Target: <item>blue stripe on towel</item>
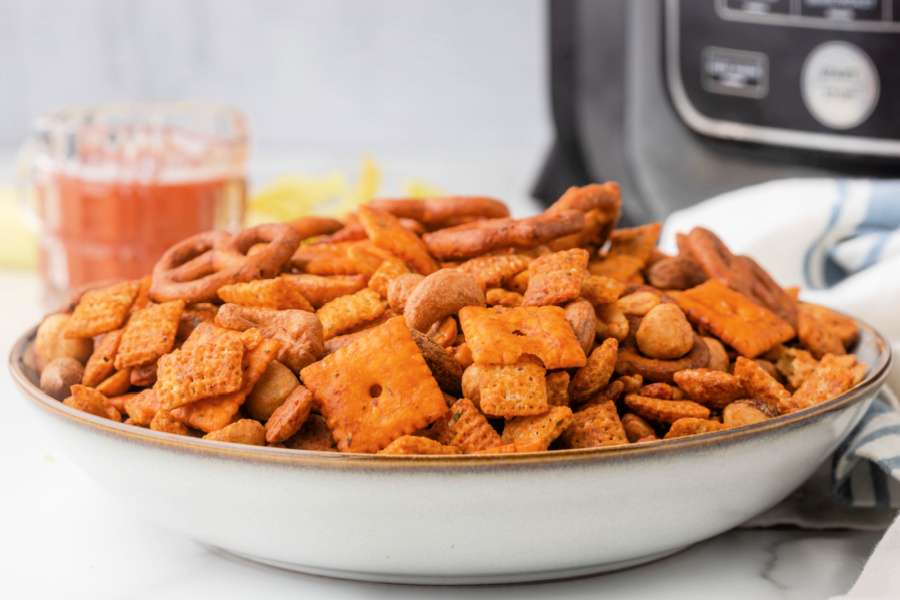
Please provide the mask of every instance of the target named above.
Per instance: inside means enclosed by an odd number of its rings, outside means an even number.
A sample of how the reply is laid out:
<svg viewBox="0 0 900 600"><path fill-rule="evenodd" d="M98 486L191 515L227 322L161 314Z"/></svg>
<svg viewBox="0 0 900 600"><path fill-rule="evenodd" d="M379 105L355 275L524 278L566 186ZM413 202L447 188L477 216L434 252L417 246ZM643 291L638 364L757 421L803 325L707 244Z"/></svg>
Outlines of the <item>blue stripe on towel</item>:
<svg viewBox="0 0 900 600"><path fill-rule="evenodd" d="M831 276L839 279L845 276L839 271L834 273L834 267L841 268L828 258L826 250L822 246L826 239L837 223L847 197L848 187L846 180L836 180L837 194L826 227L805 253L803 270L806 288L818 289L828 287L829 271ZM820 281L813 273L814 259L822 256L825 260L823 277L824 281Z"/></svg>

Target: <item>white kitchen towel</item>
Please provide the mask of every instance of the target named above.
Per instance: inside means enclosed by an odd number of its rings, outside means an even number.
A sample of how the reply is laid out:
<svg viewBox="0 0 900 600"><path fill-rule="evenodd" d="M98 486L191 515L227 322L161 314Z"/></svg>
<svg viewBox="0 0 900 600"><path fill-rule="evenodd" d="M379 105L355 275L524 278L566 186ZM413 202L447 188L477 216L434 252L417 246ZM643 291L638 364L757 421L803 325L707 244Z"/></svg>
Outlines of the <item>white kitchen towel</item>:
<svg viewBox="0 0 900 600"><path fill-rule="evenodd" d="M664 250L675 251L675 233L700 225L716 231L735 253L752 255L783 285L801 285L801 298L832 307L863 318L888 338L895 353L900 347L900 181L813 179L792 179L769 182L728 193L674 214L665 223L661 244ZM883 527L893 519L893 508L900 508L900 415L896 394L900 389L900 368L894 367L886 386L857 427L812 480L782 504L747 524L752 527L791 524L803 527ZM895 522L866 566L857 586L844 598L900 598L900 583L896 575L900 561L900 522Z"/></svg>

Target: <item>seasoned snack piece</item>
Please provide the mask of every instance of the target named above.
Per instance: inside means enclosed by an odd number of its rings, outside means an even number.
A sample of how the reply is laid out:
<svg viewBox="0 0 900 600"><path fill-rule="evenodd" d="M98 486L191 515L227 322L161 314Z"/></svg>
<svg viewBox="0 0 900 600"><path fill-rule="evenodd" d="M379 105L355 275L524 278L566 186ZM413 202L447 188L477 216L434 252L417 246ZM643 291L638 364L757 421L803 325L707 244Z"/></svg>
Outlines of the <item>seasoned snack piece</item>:
<svg viewBox="0 0 900 600"><path fill-rule="evenodd" d="M854 343L858 336L858 328L855 322L851 319L822 306L805 303L800 303L798 310L798 322L797 331L799 340L812 354L816 358L820 358L826 354L833 354L837 355L846 353L846 349Z"/></svg>
<svg viewBox="0 0 900 600"><path fill-rule="evenodd" d="M301 288L291 277L281 276L271 279L263 279L225 285L218 289L218 296L225 302L245 306L270 308L279 310L288 309L297 309L309 311L313 311L313 306L302 292Z"/></svg>
<svg viewBox="0 0 900 600"><path fill-rule="evenodd" d="M596 313L592 304L583 299L579 299L565 306L565 313L566 319L572 328L585 354L588 355L593 348L596 336L597 322Z"/></svg>
<svg viewBox="0 0 900 600"><path fill-rule="evenodd" d="M405 263L400 259L390 258L383 261L379 267L368 281L368 287L377 293L383 298L387 299L387 289L390 281L400 276L410 272Z"/></svg>
<svg viewBox="0 0 900 600"><path fill-rule="evenodd" d="M193 428L208 432L218 430L233 421L245 399L276 356L280 344L277 340L265 339L252 349L246 352L242 361L242 383L240 389L234 392L218 396L209 397L171 410L173 416Z"/></svg>
<svg viewBox="0 0 900 600"><path fill-rule="evenodd" d="M136 425L149 427L160 408L160 404L155 392L151 389L144 389L140 393L131 395L125 400L124 409L128 416L128 421Z"/></svg>
<svg viewBox="0 0 900 600"><path fill-rule="evenodd" d="M521 306L523 303L523 296L519 293L510 291L500 288L491 288L486 291L485 297L487 305L492 306L496 305L508 307L512 307Z"/></svg>
<svg viewBox="0 0 900 600"><path fill-rule="evenodd" d="M445 348L449 348L456 342L458 334L458 330L455 318L451 316L434 323L429 329L427 333L427 337L436 344Z"/></svg>
<svg viewBox="0 0 900 600"><path fill-rule="evenodd" d="M559 439L562 446L566 448L584 448L614 445L627 444L628 440L613 401L604 401L574 413L571 424L561 435Z"/></svg>
<svg viewBox="0 0 900 600"><path fill-rule="evenodd" d="M618 307L616 303L596 306L596 310L598 319L597 328L597 335L600 337L612 337L621 342L625 340L628 336L630 331L630 327L628 319L624 313Z"/></svg>
<svg viewBox="0 0 900 600"><path fill-rule="evenodd" d="M570 382L570 374L566 371L555 371L546 373L545 377L548 403L551 407L556 406L569 406L570 402L569 388Z"/></svg>
<svg viewBox="0 0 900 600"><path fill-rule="evenodd" d="M565 319L565 311L557 306L502 308L487 308L468 306L459 311L460 324L475 362L486 364L515 364L523 354L530 354L539 358L547 369L582 367L586 362L586 357L571 327Z"/></svg>
<svg viewBox="0 0 900 600"><path fill-rule="evenodd" d="M395 317L374 328L365 336L302 370L301 379L315 396L341 451L372 452L379 450L401 435L409 434L428 425L447 411L441 392L402 318Z"/></svg>
<svg viewBox="0 0 900 600"><path fill-rule="evenodd" d="M416 273L409 273L398 277L390 281L387 286L387 298L390 308L397 313L403 313L407 300L413 291L425 277Z"/></svg>
<svg viewBox="0 0 900 600"><path fill-rule="evenodd" d="M406 301L403 314L408 327L425 333L436 322L460 311L465 306L484 306L485 302L484 293L475 278L461 271L453 269L442 269L429 275L416 286Z"/></svg>
<svg viewBox="0 0 900 600"><path fill-rule="evenodd" d="M285 446L292 449L319 451L334 451L336 448L336 444L323 416L314 413L309 416L299 432L285 442Z"/></svg>
<svg viewBox="0 0 900 600"><path fill-rule="evenodd" d="M649 398L634 394L630 394L625 397L625 404L636 414L652 421L664 423L672 423L681 418L690 417L705 419L709 417L710 413L709 409L702 405L692 401L680 400L661 400L653 398Z"/></svg>
<svg viewBox="0 0 900 600"><path fill-rule="evenodd" d="M518 274L526 271L531 261L531 257L521 254L497 254L499 255L483 256L473 258L459 265L458 270L472 275L478 282L483 289L501 286Z"/></svg>
<svg viewBox="0 0 900 600"><path fill-rule="evenodd" d="M130 368L130 382L131 386L142 387L151 387L155 384L157 377L157 361Z"/></svg>
<svg viewBox="0 0 900 600"><path fill-rule="evenodd" d="M480 404L480 379L479 379L481 367L476 364L472 364L464 369L461 379L461 387L462 397L471 400L477 408Z"/></svg>
<svg viewBox="0 0 900 600"><path fill-rule="evenodd" d="M322 216L307 215L288 222L287 224L297 231L300 237L301 241L309 238L336 232L344 226L342 222L336 219Z"/></svg>
<svg viewBox="0 0 900 600"><path fill-rule="evenodd" d="M115 368L120 370L130 367L151 363L172 350L184 305L184 301L177 300L159 304L152 304L135 312L126 325L114 359Z"/></svg>
<svg viewBox="0 0 900 600"><path fill-rule="evenodd" d="M635 393L642 396L647 397L666 400L680 400L684 398L684 394L682 390L667 383L658 382L640 386L635 390L628 393Z"/></svg>
<svg viewBox="0 0 900 600"><path fill-rule="evenodd" d="M246 413L252 418L264 422L268 420L278 407L282 405L290 393L298 386L299 382L297 378L291 370L279 361L273 360L268 366L248 396L244 405Z"/></svg>
<svg viewBox="0 0 900 600"><path fill-rule="evenodd" d="M816 368L790 398L787 412L804 409L835 398L851 388L861 379L859 371L855 370L858 364L854 355L839 355L825 354Z"/></svg>
<svg viewBox="0 0 900 600"><path fill-rule="evenodd" d="M127 281L99 289L88 290L81 298L67 323L64 335L69 338L88 338L118 329L124 324L139 289L140 281Z"/></svg>
<svg viewBox="0 0 900 600"><path fill-rule="evenodd" d="M751 257L733 255L723 241L709 230L701 227L696 227L679 240L679 247L684 255L700 265L707 277L724 281L727 286L752 299L784 321L792 328L797 327L797 304Z"/></svg>
<svg viewBox="0 0 900 600"><path fill-rule="evenodd" d="M418 331L410 330L413 338L439 387L446 393L457 396L462 392L461 381L463 369L448 351Z"/></svg>
<svg viewBox="0 0 900 600"><path fill-rule="evenodd" d="M595 306L617 302L626 287L621 282L611 278L602 276L589 274L585 277L582 285L581 296L586 300Z"/></svg>
<svg viewBox="0 0 900 600"><path fill-rule="evenodd" d="M584 230L586 222L583 214L574 210L562 210L554 213L547 213L524 219L492 219L479 221L424 234L423 239L432 255L442 260L470 258L496 250L508 248L530 248L557 238Z"/></svg>
<svg viewBox="0 0 900 600"><path fill-rule="evenodd" d="M236 443L252 445L265 445L265 430L261 424L257 421L252 419L241 419L222 428L203 435L203 439L215 441Z"/></svg>
<svg viewBox="0 0 900 600"><path fill-rule="evenodd" d="M467 399L460 399L451 406L446 425L447 439L447 444L457 447L467 453L496 447L501 445L500 437L480 411Z"/></svg>
<svg viewBox="0 0 900 600"><path fill-rule="evenodd" d="M533 451L543 451L548 449L551 443L565 431L571 424L573 420L573 412L566 406L552 406L550 410L540 415L515 417L506 422L501 439L502 444L516 444L528 446Z"/></svg>
<svg viewBox="0 0 900 600"><path fill-rule="evenodd" d="M456 447L444 445L436 441L425 437L412 435L405 435L396 439L377 453L383 455L439 455L458 454L459 450Z"/></svg>
<svg viewBox="0 0 900 600"><path fill-rule="evenodd" d="M794 337L794 330L790 324L744 295L729 288L718 280L712 279L703 284L683 292L671 292L670 295L683 310L697 327L710 332L748 358L754 358L776 345Z"/></svg>
<svg viewBox="0 0 900 600"><path fill-rule="evenodd" d="M708 347L699 336L694 335L694 344L690 352L682 358L669 360L649 358L641 355L631 347L625 346L619 348L615 371L621 375L641 375L644 380L651 382L663 382L670 383L674 381L674 374L681 370L707 367L709 360L709 352Z"/></svg>
<svg viewBox="0 0 900 600"><path fill-rule="evenodd" d="M390 257L388 253L375 247L370 240L316 244L304 244L299 247L290 260L291 267L309 274L325 276L352 275L361 275L368 278L375 272L385 258Z"/></svg>
<svg viewBox="0 0 900 600"><path fill-rule="evenodd" d="M659 439L655 431L649 423L641 417L632 413L627 413L621 417L621 422L629 442L634 443Z"/></svg>
<svg viewBox="0 0 900 600"><path fill-rule="evenodd" d="M356 215L350 215L355 219L345 226L331 235L324 237L316 241L321 243L360 240L368 239L364 227L360 224ZM400 225L409 231L417 235L424 233L425 229L419 222L410 219L398 218Z"/></svg>
<svg viewBox="0 0 900 600"><path fill-rule="evenodd" d="M741 383L748 397L764 402L772 410L779 414L790 412L795 409L791 399L791 394L775 379L754 361L738 356L734 366L734 375Z"/></svg>
<svg viewBox="0 0 900 600"><path fill-rule="evenodd" d="M648 263L656 247L660 233L661 223L652 223L630 228L622 228L612 232L610 236L610 247L606 257L613 258L623 256L632 257L640 261L642 267Z"/></svg>
<svg viewBox="0 0 900 600"><path fill-rule="evenodd" d="M291 281L313 307L317 308L334 299L358 291L366 286L366 278L362 275L342 275L324 276L308 274L288 274L280 276Z"/></svg>
<svg viewBox="0 0 900 600"><path fill-rule="evenodd" d="M748 397L740 378L726 372L703 368L699 369L688 369L675 373L674 378L676 384L687 393L690 399L715 409L721 409L739 398Z"/></svg>
<svg viewBox="0 0 900 600"><path fill-rule="evenodd" d="M770 417L752 401L744 400L740 400L731 403L723 409L722 414L723 424L729 427L738 427L764 421Z"/></svg>
<svg viewBox="0 0 900 600"><path fill-rule="evenodd" d="M182 342L187 339L190 335L201 323L214 321L219 307L210 303L195 303L197 304L186 305L180 317L178 329L176 336L176 342Z"/></svg>
<svg viewBox="0 0 900 600"><path fill-rule="evenodd" d="M372 208L390 213L399 218L412 219L421 223L430 229L437 229L479 219L507 217L510 213L504 203L491 197L477 196L449 196L445 197L388 199L374 199L368 205Z"/></svg>
<svg viewBox="0 0 900 600"><path fill-rule="evenodd" d="M860 330L856 321L852 318L844 315L821 305L803 302L799 305L798 309L800 313L830 331L838 337L844 349L849 349L858 341Z"/></svg>
<svg viewBox="0 0 900 600"><path fill-rule="evenodd" d="M575 372L570 388L573 402L582 402L587 400L602 388L607 385L614 371L617 359L618 343L614 338L607 338L602 344L595 348L587 360L586 365Z"/></svg>
<svg viewBox="0 0 900 600"><path fill-rule="evenodd" d="M369 238L375 245L402 259L419 273L427 275L435 271L439 268L437 263L429 253L423 241L415 234L409 231L400 224L396 217L388 213L376 210L364 205L359 208L358 213L359 219Z"/></svg>
<svg viewBox="0 0 900 600"><path fill-rule="evenodd" d="M576 299L580 295L583 283L587 274L588 252L581 248L574 248L542 256L531 262L529 266L529 283L524 298L523 304L527 306L538 306L560 304Z"/></svg>
<svg viewBox="0 0 900 600"><path fill-rule="evenodd" d="M703 283L708 278L699 264L685 256L677 256L664 258L652 264L647 270L647 278L650 285L663 290L685 290Z"/></svg>
<svg viewBox="0 0 900 600"><path fill-rule="evenodd" d="M695 335L683 312L676 304L661 304L649 310L643 318L635 334L635 340L642 354L652 358L665 359L677 359L688 353L694 345Z"/></svg>
<svg viewBox="0 0 900 600"><path fill-rule="evenodd" d="M627 316L637 316L642 317L646 315L661 303L661 299L660 294L646 290L641 290L627 294L619 298L616 302L619 309Z"/></svg>
<svg viewBox="0 0 900 600"><path fill-rule="evenodd" d="M514 365L479 365L478 378L480 408L485 414L509 418L517 416L526 416L544 413L549 409L547 394L544 367L532 357L523 356Z"/></svg>
<svg viewBox="0 0 900 600"><path fill-rule="evenodd" d="M579 187L571 187L546 211L550 213L566 210L577 210L585 215L585 227L579 232L555 241L554 244L560 244L561 248L583 245L602 246L606 241L618 218L621 204L621 197L619 185L615 182L608 182L601 184L591 184Z"/></svg>
<svg viewBox="0 0 900 600"><path fill-rule="evenodd" d="M304 385L297 385L284 401L271 415L265 425L265 438L268 443L282 442L294 436L301 428L309 416L314 403L313 395Z"/></svg>
<svg viewBox="0 0 900 600"><path fill-rule="evenodd" d="M241 387L244 346L239 333L206 323L198 327L181 348L160 358L158 362L158 380L155 389L163 408L170 409L202 399L234 392Z"/></svg>
<svg viewBox="0 0 900 600"><path fill-rule="evenodd" d="M53 360L45 366L40 375L39 388L50 396L61 401L69 395L71 386L81 383L83 378L84 368L81 363L71 357L60 357Z"/></svg>
<svg viewBox="0 0 900 600"><path fill-rule="evenodd" d="M154 267L150 292L151 298L158 302L180 299L190 302L204 302L216 300L216 291L224 285L256 279L273 277L278 274L297 248L300 241L300 235L288 225L271 223L248 228L233 236L221 231L204 232L183 240L167 250Z"/></svg>
<svg viewBox="0 0 900 600"><path fill-rule="evenodd" d="M102 382L96 386L97 391L102 392L106 397L118 396L127 392L130 387L130 368L126 368L111 375Z"/></svg>
<svg viewBox="0 0 900 600"><path fill-rule="evenodd" d="M118 410L114 408L106 397L100 392L95 389L79 384L71 385L71 395L63 401L65 405L94 415L116 421L121 421L121 415Z"/></svg>
<svg viewBox="0 0 900 600"><path fill-rule="evenodd" d="M362 324L373 320L381 316L386 308L386 304L376 292L367 288L353 294L335 299L321 307L316 314L322 324L323 338L326 340L339 334L344 333Z"/></svg>
<svg viewBox="0 0 900 600"><path fill-rule="evenodd" d="M819 362L807 351L797 348L782 348L779 353L776 363L776 368L787 381L790 387L794 389L798 388L815 369Z"/></svg>
<svg viewBox="0 0 900 600"><path fill-rule="evenodd" d="M665 439L669 439L686 436L720 431L729 427L717 421L704 418L686 417L674 421L665 436Z"/></svg>
<svg viewBox="0 0 900 600"><path fill-rule="evenodd" d="M644 266L641 260L633 256L623 255L615 256L602 256L592 259L588 265L588 272L593 275L611 278L625 284L642 283L643 279L640 274Z"/></svg>
<svg viewBox="0 0 900 600"><path fill-rule="evenodd" d="M93 388L114 372L114 360L124 331L120 329L102 335L95 343L93 352L85 365L82 383Z"/></svg>
<svg viewBox="0 0 900 600"><path fill-rule="evenodd" d="M726 350L721 342L713 337L701 336L709 351L709 355L708 368L721 371L729 371L730 359Z"/></svg>
<svg viewBox="0 0 900 600"><path fill-rule="evenodd" d="M82 362L86 361L91 355L93 345L91 339L66 338L65 333L71 318L69 314L58 313L46 316L38 327L35 340L32 346L34 361L30 366L40 371L53 359L61 357L70 357Z"/></svg>
<svg viewBox="0 0 900 600"><path fill-rule="evenodd" d="M215 321L217 325L238 331L244 331L251 328L258 328L262 335L281 342L278 359L296 373L304 367L324 356L324 345L322 324L314 314L298 310L277 311L273 309L247 307L225 304L218 311Z"/></svg>
<svg viewBox="0 0 900 600"><path fill-rule="evenodd" d="M188 435L190 432L187 426L176 418L167 410L161 409L156 412L151 421L149 427L151 430L180 435Z"/></svg>

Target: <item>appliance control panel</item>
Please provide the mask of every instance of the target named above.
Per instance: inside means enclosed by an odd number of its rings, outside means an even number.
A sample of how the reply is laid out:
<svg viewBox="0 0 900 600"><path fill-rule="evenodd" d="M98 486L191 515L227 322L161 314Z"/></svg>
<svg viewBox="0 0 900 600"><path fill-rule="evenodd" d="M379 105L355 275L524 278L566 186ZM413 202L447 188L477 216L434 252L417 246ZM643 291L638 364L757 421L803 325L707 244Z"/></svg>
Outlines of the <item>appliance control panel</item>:
<svg viewBox="0 0 900 600"><path fill-rule="evenodd" d="M704 135L783 146L859 154L900 157L900 0L665 0L665 70L670 97L679 115L690 128Z"/></svg>

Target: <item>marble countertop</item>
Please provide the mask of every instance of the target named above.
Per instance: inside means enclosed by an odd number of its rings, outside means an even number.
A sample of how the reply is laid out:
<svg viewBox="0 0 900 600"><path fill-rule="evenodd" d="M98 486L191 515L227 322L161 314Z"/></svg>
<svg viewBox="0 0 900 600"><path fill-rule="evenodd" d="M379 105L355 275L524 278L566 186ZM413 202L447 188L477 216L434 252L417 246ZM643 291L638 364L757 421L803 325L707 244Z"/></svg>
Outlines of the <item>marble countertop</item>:
<svg viewBox="0 0 900 600"><path fill-rule="evenodd" d="M219 553L129 513L61 454L50 451L42 428L41 415L25 403L4 370L0 384L5 405L0 425L0 474L4 483L0 499L0 564L4 565L4 598L52 598L104 600L115 598L286 598L290 597L341 598L371 597L398 598L607 598L774 599L826 598L849 590L881 533L844 531L807 531L795 529L737 529L655 563L611 574L543 584L452 588L367 584L299 574L255 564ZM14 338L40 316L36 278L29 274L0 273L0 311L8 317L0 322L0 338L6 353Z"/></svg>

